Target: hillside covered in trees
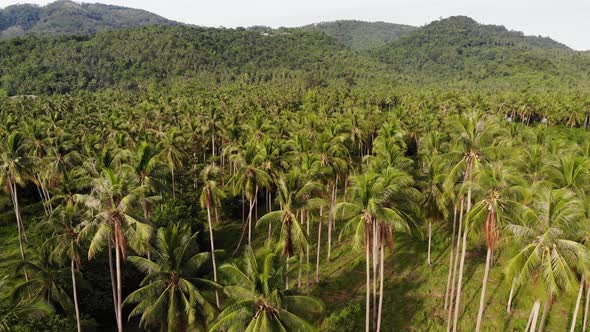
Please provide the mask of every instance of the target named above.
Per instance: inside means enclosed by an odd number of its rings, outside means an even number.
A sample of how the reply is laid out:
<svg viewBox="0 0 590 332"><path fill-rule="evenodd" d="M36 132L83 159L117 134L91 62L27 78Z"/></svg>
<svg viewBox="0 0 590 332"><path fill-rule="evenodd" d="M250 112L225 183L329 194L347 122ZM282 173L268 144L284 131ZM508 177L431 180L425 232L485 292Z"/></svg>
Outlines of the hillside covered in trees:
<svg viewBox="0 0 590 332"><path fill-rule="evenodd" d="M126 28L150 25L171 25L176 23L146 11L117 6L98 4L79 3L67 0L60 0L44 6L26 4L12 5L0 10L0 37L5 38L27 35L41 35L90 34L105 30Z"/></svg>
<svg viewBox="0 0 590 332"><path fill-rule="evenodd" d="M352 20L342 20L331 22L324 22L303 26L302 29L307 30L316 30L334 37L348 47L355 49L359 49L363 50L378 47L396 40L400 37L416 29L417 28L411 26L384 22L368 22Z"/></svg>
<svg viewBox="0 0 590 332"><path fill-rule="evenodd" d="M399 331L586 331L590 308L590 54L575 51L549 38L535 37L459 16L439 20L419 28L347 20L297 28L210 28L162 24L108 29L60 30L0 40L0 331ZM60 2L44 7L8 7L0 13L21 9L19 25L29 22L26 12L75 5L75 13L113 7ZM83 25L94 25L97 19L82 15ZM121 13L131 21L136 14Z"/></svg>

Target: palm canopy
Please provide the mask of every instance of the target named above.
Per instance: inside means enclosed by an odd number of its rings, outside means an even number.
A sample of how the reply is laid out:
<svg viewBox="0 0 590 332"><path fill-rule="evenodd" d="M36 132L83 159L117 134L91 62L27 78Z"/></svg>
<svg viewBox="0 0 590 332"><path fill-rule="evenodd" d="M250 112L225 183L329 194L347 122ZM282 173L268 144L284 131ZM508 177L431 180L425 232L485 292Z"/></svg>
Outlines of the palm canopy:
<svg viewBox="0 0 590 332"><path fill-rule="evenodd" d="M375 223L385 223L390 231L396 230L397 231L410 232L410 227L407 220L411 220L408 215L400 209L396 208L394 204L389 204L394 200L395 193L405 188L411 182L411 178L403 172L392 169L382 177L376 173L370 172L352 177L351 194L351 200L348 202L342 202L337 204L334 209L334 214L337 219L348 220L341 233L344 234L352 232L354 235L354 243L356 248L361 248L364 239L366 239L365 227Z"/></svg>
<svg viewBox="0 0 590 332"><path fill-rule="evenodd" d="M224 291L231 301L220 314L216 323L212 326L210 331L315 331L318 330L305 319L322 313L324 309L323 303L318 299L311 297L292 294L282 290L284 272L280 258L271 251L263 251L257 258L251 247L247 247L240 265L232 264L224 264L220 268L225 279Z"/></svg>
<svg viewBox="0 0 590 332"><path fill-rule="evenodd" d="M206 279L195 277L199 272L202 266L209 258L209 253L197 253L194 246L197 233L191 235L189 226L183 226L172 223L170 225L157 231L156 246L151 260L138 256L130 256L128 260L147 276L141 281L140 288L129 295L124 301L124 305L137 304L130 314L129 319L141 315L140 325L146 327L159 327L163 331L205 331L208 323L215 314L215 309L201 292L198 286L209 286L216 287L216 284Z"/></svg>
<svg viewBox="0 0 590 332"><path fill-rule="evenodd" d="M521 250L508 262L505 271L511 279L516 277L519 283L523 284L533 278L543 285L548 296L556 295L577 285L576 272L585 270L589 262L588 250L585 246L578 242L582 236L580 220L584 218L582 203L571 190L563 189L552 189L545 187L540 190L532 207L522 214L519 223L509 223L507 228L513 240L524 243Z"/></svg>

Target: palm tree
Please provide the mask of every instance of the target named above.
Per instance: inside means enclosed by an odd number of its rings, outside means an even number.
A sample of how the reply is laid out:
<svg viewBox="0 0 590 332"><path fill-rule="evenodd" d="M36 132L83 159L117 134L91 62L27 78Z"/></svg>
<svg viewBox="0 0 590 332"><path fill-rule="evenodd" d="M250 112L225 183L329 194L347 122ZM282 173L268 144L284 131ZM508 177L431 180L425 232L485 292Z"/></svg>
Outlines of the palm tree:
<svg viewBox="0 0 590 332"><path fill-rule="evenodd" d="M42 299L32 299L28 298L22 299L15 303L13 303L4 297L10 293L9 280L8 276L4 276L0 281L0 294L2 294L0 303L9 304L0 306L0 332L8 332L12 331L12 323L17 322L31 320L36 320L44 318L53 311L53 308Z"/></svg>
<svg viewBox="0 0 590 332"><path fill-rule="evenodd" d="M78 332L81 332L81 327L79 305L78 300L76 275L81 265L82 249L79 236L81 222L85 219L83 212L72 200L68 200L53 211L51 220L47 223L51 230L53 235L49 242L52 246L51 259L63 264L64 258L70 261L70 269L75 313Z"/></svg>
<svg viewBox="0 0 590 332"><path fill-rule="evenodd" d="M201 293L197 285L203 285L216 287L217 285L205 279L196 277L199 270L209 258L209 253L197 253L194 247L196 233L191 235L189 227L171 223L167 227L158 229L153 261L140 256L130 256L128 260L147 276L142 280L140 288L128 295L123 305L137 304L130 314L129 319L141 314L140 328L159 327L163 331L206 331L208 321L213 318L216 310Z"/></svg>
<svg viewBox="0 0 590 332"><path fill-rule="evenodd" d="M214 277L214 282L217 283L217 268L215 254L215 249L213 232L212 221L212 215L211 211L221 205L221 199L226 195L219 187L217 183L214 179L220 169L213 165L209 165L201 172L201 176L203 183L203 188L200 197L200 204L202 208L206 208L207 214L211 251ZM216 289L216 302L217 308L220 308L219 295Z"/></svg>
<svg viewBox="0 0 590 332"><path fill-rule="evenodd" d="M472 229L479 229L478 224L481 224L487 247L486 262L483 280L479 309L476 324L476 331L480 331L483 316L488 278L492 259L493 253L500 239L500 231L506 223L512 220L522 212L524 208L518 203L518 198L522 196L518 193L519 184L518 177L511 172L510 168L500 162L496 162L485 166L481 174L479 183L481 188L485 193L483 198L478 202L474 206L467 216Z"/></svg>
<svg viewBox="0 0 590 332"><path fill-rule="evenodd" d="M88 254L90 260L99 252L108 246L109 256L109 264L118 330L122 331L123 324L121 299L122 287L122 273L121 261L126 260L128 244L140 246L139 251L144 247L143 242L151 233L151 226L140 221L134 216L134 210L139 204L139 199L144 192L144 187L137 185L137 179L129 168L120 168L119 170L103 169L100 177L93 180L92 190L89 195L75 195L76 200L85 204L92 212L93 218L83 223L82 238L91 238ZM115 249L115 267L113 270L111 250Z"/></svg>
<svg viewBox="0 0 590 332"><path fill-rule="evenodd" d="M286 289L289 289L288 279L289 265L289 260L296 251L302 258L304 249L308 246L307 238L297 215L303 213L301 209L304 203L304 196L308 196L322 189L316 182L308 182L302 185L300 175L296 170L290 172L285 176L280 178L276 181L277 191L277 197L283 209L268 213L257 221L256 226L268 223L277 223L280 227L280 238L279 245L285 258L287 266L285 275L286 277Z"/></svg>
<svg viewBox="0 0 590 332"><path fill-rule="evenodd" d="M166 164L171 173L173 199L176 199L176 191L175 170L180 167L182 167L182 158L181 160L182 153L179 149L179 147L184 141L179 130L173 127L165 132L160 132L160 140L157 147L160 159Z"/></svg>
<svg viewBox="0 0 590 332"><path fill-rule="evenodd" d="M210 331L313 331L317 330L306 320L314 315L321 314L325 308L319 299L306 296L290 294L282 289L284 271L280 266L282 265L278 257L271 251L265 251L257 258L249 245L245 250L241 265L225 264L219 268L226 280L224 291L231 301L220 314L215 324L211 327Z"/></svg>
<svg viewBox="0 0 590 332"><path fill-rule="evenodd" d="M583 207L581 202L572 191L565 189L552 190L546 187L539 191L533 207L523 214L518 224L510 223L507 227L513 238L518 243L523 243L522 248L508 263L506 267L506 272L510 280L517 279L517 286L523 285L526 281L535 284L539 284L543 287L546 298L540 323L539 331L543 331L546 318L553 299L561 292L575 287L579 284L575 272L584 270L588 263L588 249L579 242L581 225L579 221L583 216ZM535 319L532 323L533 330L537 323Z"/></svg>
<svg viewBox="0 0 590 332"><path fill-rule="evenodd" d="M30 299L39 300L58 305L66 311L71 309L71 300L65 291L62 287L62 281L67 278L68 273L56 262L51 258L51 248L43 247L39 252L35 260L28 260L17 265L17 271L21 271L25 269L30 272L31 276L29 280L16 285L12 294L13 302Z"/></svg>
<svg viewBox="0 0 590 332"><path fill-rule="evenodd" d="M264 150L259 148L255 143L247 143L243 151L242 163L236 173L231 179L229 184L233 187L235 195L241 193L245 196L249 203L247 224L243 225L242 235L234 253L238 250L244 236L246 227L248 228L248 244L251 245L252 223L252 213L257 203L257 199L260 187L265 187L269 186L272 180L268 173L264 169L261 162L265 160Z"/></svg>
<svg viewBox="0 0 590 332"><path fill-rule="evenodd" d="M24 137L19 133L15 131L2 140L3 142L0 146L0 183L7 187L12 201L15 213L18 232L20 253L22 261L25 262L25 253L24 242L26 242L26 234L19 204L18 185L24 184L28 167L27 167L29 159L26 154L26 145ZM24 273L26 282L28 280L28 275L25 269Z"/></svg>

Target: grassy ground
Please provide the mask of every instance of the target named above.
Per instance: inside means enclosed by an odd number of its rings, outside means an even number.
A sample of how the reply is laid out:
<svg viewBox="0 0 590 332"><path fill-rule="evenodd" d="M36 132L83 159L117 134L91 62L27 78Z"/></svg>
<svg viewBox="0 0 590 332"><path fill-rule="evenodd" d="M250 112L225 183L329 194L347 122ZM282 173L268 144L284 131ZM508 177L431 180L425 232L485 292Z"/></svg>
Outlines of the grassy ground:
<svg viewBox="0 0 590 332"><path fill-rule="evenodd" d="M387 257L385 264L385 275L382 331L446 331L446 313L443 309L449 262L449 251L446 239L448 232L440 230L434 232L433 259L433 266L426 265L426 240L401 236L397 236L396 253ZM335 248L332 261L322 265L321 272L323 281L312 291L326 302L329 317L324 325L325 329L331 329L335 320L342 320L345 324L336 324L339 331L358 331L364 328L365 278L365 266L362 252L351 252L350 244L340 243ZM523 331L534 301L542 295L541 291L534 287L523 287L518 291L514 300L512 314L507 314L506 307L511 285L504 277L503 268L505 260L501 255L490 272L487 296L487 306L484 313L483 331ZM479 304L485 257L485 252L481 250L467 253L463 283L462 310L459 322L460 331L474 331ZM552 306L546 326L546 331L563 331L569 329L577 288L558 297ZM578 325L581 325L581 312L578 317Z"/></svg>
<svg viewBox="0 0 590 332"><path fill-rule="evenodd" d="M388 254L385 263L385 281L382 331L446 331L446 313L443 308L449 261L448 232L439 227L433 233L433 266L426 265L426 239L396 234L396 251L394 255ZM321 330L358 331L364 330L365 276L364 254L353 250L349 240L345 238L334 245L330 262L325 261L326 253L326 241L322 246L321 282L315 286L313 275L315 268L315 250L312 250L310 259L312 287L311 294L320 297L326 304L326 317ZM506 314L506 305L511 284L504 278L503 269L506 255L498 254L499 258L491 270L488 285L487 305L484 316L483 331L523 331L534 300L542 295L538 287L527 287L519 289L514 300L512 314ZM485 258L485 250L468 251L465 267L462 303L462 313L460 317L460 331L474 331L479 302ZM563 331L569 329L577 288L559 296L553 304L547 323L546 331ZM225 250L218 261L228 261L240 235L240 224L216 224L215 236L217 248ZM0 222L0 250L18 258L18 241L15 222ZM26 206L23 212L27 227L33 227L31 216L43 213L41 206ZM255 229L254 247L263 246L266 238L266 229ZM9 221L14 219L13 213L9 210L0 215L0 220ZM0 275L12 272L6 262L0 262ZM312 242L316 240L317 232L313 231ZM577 324L581 325L581 312ZM292 276L294 288L296 277ZM245 236L242 245L248 242ZM326 232L321 239L326 240Z"/></svg>

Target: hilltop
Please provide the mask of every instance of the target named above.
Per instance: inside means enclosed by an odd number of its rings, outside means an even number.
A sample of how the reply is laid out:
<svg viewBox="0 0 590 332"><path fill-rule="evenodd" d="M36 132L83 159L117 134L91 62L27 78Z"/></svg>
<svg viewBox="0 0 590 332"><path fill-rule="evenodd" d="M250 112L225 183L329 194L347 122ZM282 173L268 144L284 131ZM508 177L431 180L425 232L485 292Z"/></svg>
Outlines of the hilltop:
<svg viewBox="0 0 590 332"><path fill-rule="evenodd" d="M340 20L331 22L324 22L303 26L302 29L319 31L334 37L348 47L355 49L368 49L382 46L395 40L408 33L417 29L416 27L406 25L383 22L368 22L353 20Z"/></svg>
<svg viewBox="0 0 590 332"><path fill-rule="evenodd" d="M0 9L0 37L13 37L31 34L36 35L90 34L105 30L154 25L172 25L176 23L155 14L142 10L102 4L78 3L66 0L60 0L44 6L40 6L29 4L15 5Z"/></svg>

